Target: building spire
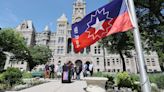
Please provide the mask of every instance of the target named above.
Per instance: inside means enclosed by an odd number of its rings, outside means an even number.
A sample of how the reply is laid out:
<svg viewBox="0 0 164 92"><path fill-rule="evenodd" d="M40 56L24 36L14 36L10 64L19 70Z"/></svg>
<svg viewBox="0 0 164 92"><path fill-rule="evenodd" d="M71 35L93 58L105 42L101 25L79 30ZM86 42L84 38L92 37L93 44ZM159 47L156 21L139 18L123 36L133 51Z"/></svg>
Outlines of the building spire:
<svg viewBox="0 0 164 92"><path fill-rule="evenodd" d="M46 25L44 31L50 31L49 27L47 26L49 25Z"/></svg>
<svg viewBox="0 0 164 92"><path fill-rule="evenodd" d="M83 0L78 0L76 2L84 3L83 2L85 1Z"/></svg>

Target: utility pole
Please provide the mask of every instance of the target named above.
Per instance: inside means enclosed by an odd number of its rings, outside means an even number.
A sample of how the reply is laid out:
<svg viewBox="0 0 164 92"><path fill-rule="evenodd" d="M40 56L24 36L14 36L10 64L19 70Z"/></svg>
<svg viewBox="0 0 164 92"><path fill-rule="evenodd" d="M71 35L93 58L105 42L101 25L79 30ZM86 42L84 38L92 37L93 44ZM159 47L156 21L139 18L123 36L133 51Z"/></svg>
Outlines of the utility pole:
<svg viewBox="0 0 164 92"><path fill-rule="evenodd" d="M127 4L129 4L129 11L131 15L131 19L133 23L134 27L133 36L134 34L135 48L136 46L137 55L139 62L139 67L140 75L141 79L140 77L141 84L142 92L151 92L151 88L149 80L147 76L147 74L145 68L144 57L141 43L139 30L137 20L135 9L134 2L133 0L128 0Z"/></svg>

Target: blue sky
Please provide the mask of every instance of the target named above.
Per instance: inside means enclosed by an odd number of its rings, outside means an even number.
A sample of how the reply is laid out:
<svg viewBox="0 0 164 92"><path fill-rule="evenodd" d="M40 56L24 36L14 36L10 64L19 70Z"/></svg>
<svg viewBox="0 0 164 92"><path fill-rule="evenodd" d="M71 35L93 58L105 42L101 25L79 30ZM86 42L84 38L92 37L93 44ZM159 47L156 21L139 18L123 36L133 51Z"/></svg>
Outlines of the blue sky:
<svg viewBox="0 0 164 92"><path fill-rule="evenodd" d="M0 0L0 27L3 28L9 27L13 28L15 27L23 21L28 19L32 20L35 27L37 31L43 31L45 25L49 25L51 31L56 31L56 20L64 13L65 13L68 19L69 23L71 23L72 15L72 5L75 0ZM109 0L86 0L87 5L86 8L86 12L88 13L96 9L109 2Z"/></svg>

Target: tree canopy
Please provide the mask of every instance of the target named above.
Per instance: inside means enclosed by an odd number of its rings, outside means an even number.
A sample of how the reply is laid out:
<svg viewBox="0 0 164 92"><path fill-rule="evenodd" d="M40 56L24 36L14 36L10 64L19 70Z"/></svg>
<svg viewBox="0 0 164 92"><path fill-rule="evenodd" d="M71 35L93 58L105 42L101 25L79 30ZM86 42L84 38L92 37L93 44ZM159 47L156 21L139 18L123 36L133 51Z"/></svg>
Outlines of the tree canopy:
<svg viewBox="0 0 164 92"><path fill-rule="evenodd" d="M5 61L5 57L3 56L5 56L2 52L8 52L13 53L16 59L21 60L25 60L28 55L27 50L28 52L28 50L24 42L24 40L22 36L20 35L22 34L20 34L13 29L4 29L0 30L0 47L2 51L0 52L0 57L2 57L0 62L1 62L2 65L1 66L2 68Z"/></svg>
<svg viewBox="0 0 164 92"><path fill-rule="evenodd" d="M107 50L109 53L116 53L120 55L123 65L123 71L126 71L126 67L124 57L125 59L125 54L127 57L131 57L131 52L129 51L134 49L134 43L132 33L131 31L127 32L114 34L102 39L99 43L100 45L104 45L104 46Z"/></svg>
<svg viewBox="0 0 164 92"><path fill-rule="evenodd" d="M49 61L49 59L52 55L51 56L51 51L47 46L43 46L37 45L33 47L30 47L29 49L32 60L30 63L29 61L31 68L36 65L40 64L44 64Z"/></svg>
<svg viewBox="0 0 164 92"><path fill-rule="evenodd" d="M154 51L157 51L159 58L160 63L164 63L164 30L163 32L164 28L164 14L161 13L164 11L164 10L161 9L164 9L164 0L135 0L136 10L138 18L138 22L140 29L142 37L142 39L146 42L147 46L146 49Z"/></svg>

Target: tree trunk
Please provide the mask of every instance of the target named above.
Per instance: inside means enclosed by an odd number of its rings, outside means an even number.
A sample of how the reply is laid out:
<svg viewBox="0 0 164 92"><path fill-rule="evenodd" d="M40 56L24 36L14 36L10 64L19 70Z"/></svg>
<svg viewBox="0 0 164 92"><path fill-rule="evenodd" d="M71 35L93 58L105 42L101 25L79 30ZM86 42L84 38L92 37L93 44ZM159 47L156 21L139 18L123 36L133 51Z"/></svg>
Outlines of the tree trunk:
<svg viewBox="0 0 164 92"><path fill-rule="evenodd" d="M119 54L121 58L123 66L123 71L126 71L126 66L124 58L121 50L119 50Z"/></svg>

